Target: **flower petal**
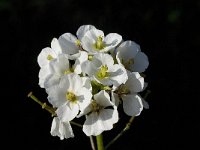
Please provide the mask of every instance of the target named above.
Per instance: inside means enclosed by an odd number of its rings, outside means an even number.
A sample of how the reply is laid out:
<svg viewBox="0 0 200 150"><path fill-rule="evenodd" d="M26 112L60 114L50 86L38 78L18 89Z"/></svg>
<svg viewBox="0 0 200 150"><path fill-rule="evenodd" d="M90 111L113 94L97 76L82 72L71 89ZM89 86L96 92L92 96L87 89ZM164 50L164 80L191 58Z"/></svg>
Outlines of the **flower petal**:
<svg viewBox="0 0 200 150"><path fill-rule="evenodd" d="M102 129L100 124L99 126L98 116L97 112L94 112L90 114L91 115L86 116L86 121L84 123L83 128L83 132L88 136L94 135L94 136L98 135L102 133Z"/></svg>
<svg viewBox="0 0 200 150"><path fill-rule="evenodd" d="M122 36L116 33L110 33L105 37L104 41L106 46L105 48L105 51L108 51L115 48L122 40Z"/></svg>
<svg viewBox="0 0 200 150"><path fill-rule="evenodd" d="M84 36L86 32L92 29L96 29L95 26L91 25L83 25L78 28L80 29L78 29L76 34L79 40L81 40Z"/></svg>
<svg viewBox="0 0 200 150"><path fill-rule="evenodd" d="M40 53L37 58L37 61L40 67L44 67L44 66L48 65L51 60L56 58L57 56L57 54L52 49L47 47L47 48L42 49L42 51Z"/></svg>
<svg viewBox="0 0 200 150"><path fill-rule="evenodd" d="M99 53L95 55L94 56L94 60L97 60L95 59L100 60L95 62L98 62L96 63L101 62L102 65L105 65L109 68L113 66L114 65L114 61L112 56L108 54L104 53Z"/></svg>
<svg viewBox="0 0 200 150"><path fill-rule="evenodd" d="M56 85L54 86L53 86L49 88L46 89L46 91L48 94L48 100L53 106L54 107L59 107L66 103L66 99L65 94L66 91L65 88L61 88L60 85Z"/></svg>
<svg viewBox="0 0 200 150"><path fill-rule="evenodd" d="M130 93L134 93L141 92L143 90L144 86L144 78L141 76L140 75L138 72L128 72L128 79L126 83L125 82L125 86L132 92Z"/></svg>
<svg viewBox="0 0 200 150"><path fill-rule="evenodd" d="M85 109L91 102L92 98L92 94L90 90L89 90L84 87L82 87L78 93L77 95L78 97L78 102L80 110L81 111Z"/></svg>
<svg viewBox="0 0 200 150"><path fill-rule="evenodd" d="M92 30L88 30L85 34L84 36L81 40L82 45L83 49L89 52L90 53L97 53L96 48L95 50L94 45L98 37L100 37L104 38L104 34L103 31L96 29L90 29Z"/></svg>
<svg viewBox="0 0 200 150"><path fill-rule="evenodd" d="M118 94L117 94L112 91L111 92L111 101L116 105L114 106L118 106L120 101Z"/></svg>
<svg viewBox="0 0 200 150"><path fill-rule="evenodd" d="M134 42L132 41L126 41L124 42L117 48L118 58L126 60L130 59L135 57L138 52L141 51L140 48L140 46Z"/></svg>
<svg viewBox="0 0 200 150"><path fill-rule="evenodd" d="M109 95L105 90L101 90L100 92L94 95L94 100L96 100L96 103L100 105L101 106L107 107L108 106L113 106L113 104L110 100L110 96Z"/></svg>
<svg viewBox="0 0 200 150"><path fill-rule="evenodd" d="M62 53L62 50L58 40L56 39L58 38L53 38L53 40L51 42L51 47L52 49L57 55Z"/></svg>
<svg viewBox="0 0 200 150"><path fill-rule="evenodd" d="M39 72L39 84L41 88L44 88L45 86L45 84L44 86L45 82L50 74L51 71L50 70L49 65L45 65L47 66L42 67Z"/></svg>
<svg viewBox="0 0 200 150"><path fill-rule="evenodd" d="M70 33L66 33L62 35L61 35L58 40L62 49L63 53L68 54L73 54L78 53L79 49L80 48L76 45L77 39L75 36Z"/></svg>
<svg viewBox="0 0 200 150"><path fill-rule="evenodd" d="M140 114L143 109L143 105L141 99L138 95L134 94L135 95L126 95L122 96L123 102L123 108L125 113L130 116L136 116L140 115Z"/></svg>
<svg viewBox="0 0 200 150"><path fill-rule="evenodd" d="M134 60L133 69L131 69L135 72L143 72L148 68L149 64L148 57L143 52L139 52L135 57Z"/></svg>
<svg viewBox="0 0 200 150"><path fill-rule="evenodd" d="M56 136L60 137L61 140L65 139L64 138L68 139L66 138L74 137L73 131L69 122L61 122L58 117L54 117L53 121L52 122L51 130L50 132L52 136Z"/></svg>
<svg viewBox="0 0 200 150"><path fill-rule="evenodd" d="M123 66L116 64L114 65L110 68L109 67L110 78L112 81L114 86L117 87L122 84L123 84L127 81L128 77L126 70Z"/></svg>
<svg viewBox="0 0 200 150"><path fill-rule="evenodd" d="M56 111L56 113L61 121L64 122L73 120L77 115L79 111L79 109L78 104L71 102L67 102L69 103L66 103L63 105L59 107L58 108Z"/></svg>

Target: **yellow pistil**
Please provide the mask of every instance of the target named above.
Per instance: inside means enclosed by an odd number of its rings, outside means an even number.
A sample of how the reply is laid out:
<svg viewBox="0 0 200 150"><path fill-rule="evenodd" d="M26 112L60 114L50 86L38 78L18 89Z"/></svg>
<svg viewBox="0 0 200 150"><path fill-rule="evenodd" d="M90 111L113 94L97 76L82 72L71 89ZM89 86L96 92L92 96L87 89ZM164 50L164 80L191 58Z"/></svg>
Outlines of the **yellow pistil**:
<svg viewBox="0 0 200 150"><path fill-rule="evenodd" d="M75 94L73 92L69 92L69 90L66 94L66 99L74 103L76 103L77 99Z"/></svg>
<svg viewBox="0 0 200 150"><path fill-rule="evenodd" d="M81 47L81 43L80 40L76 40L75 44L79 47Z"/></svg>
<svg viewBox="0 0 200 150"><path fill-rule="evenodd" d="M72 68L68 68L70 69L66 69L64 72L65 75L69 74L74 72L74 69Z"/></svg>
<svg viewBox="0 0 200 150"><path fill-rule="evenodd" d="M117 93L120 95L125 95L130 94L130 90L124 85L122 85L118 88Z"/></svg>
<svg viewBox="0 0 200 150"><path fill-rule="evenodd" d="M130 70L130 65L133 65L134 64L134 60L135 59L131 58L129 59L125 62L123 58L121 61L122 63L126 69Z"/></svg>
<svg viewBox="0 0 200 150"><path fill-rule="evenodd" d="M88 60L91 61L92 61L93 57L93 55L88 55Z"/></svg>
<svg viewBox="0 0 200 150"><path fill-rule="evenodd" d="M106 65L102 65L101 67L96 74L99 79L103 79L109 77L109 73L106 71L108 71L108 67Z"/></svg>
<svg viewBox="0 0 200 150"><path fill-rule="evenodd" d="M99 105L99 103L98 105L94 99L91 104L92 108L92 111L95 112L99 112L102 108L103 107Z"/></svg>
<svg viewBox="0 0 200 150"><path fill-rule="evenodd" d="M53 59L52 55L49 54L47 57L47 60L51 61Z"/></svg>
<svg viewBox="0 0 200 150"><path fill-rule="evenodd" d="M105 48L104 41L103 43L103 38L104 37L101 36L97 37L97 39L94 45L94 46L97 50L101 50Z"/></svg>

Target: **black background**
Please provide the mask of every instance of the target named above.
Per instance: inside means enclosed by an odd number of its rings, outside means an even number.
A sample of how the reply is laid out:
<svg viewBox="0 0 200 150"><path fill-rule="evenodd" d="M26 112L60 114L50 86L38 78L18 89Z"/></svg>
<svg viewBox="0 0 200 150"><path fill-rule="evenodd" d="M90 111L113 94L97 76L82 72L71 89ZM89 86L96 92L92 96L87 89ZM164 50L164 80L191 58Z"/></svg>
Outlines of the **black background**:
<svg viewBox="0 0 200 150"><path fill-rule="evenodd" d="M200 44L199 19L200 1L166 0L161 1L157 0L145 1L146 0L119 1L121 0L105 1L101 0L97 1L60 0L0 0L1 36L0 35L1 49L1 100L1 130L2 144L8 148L14 146L14 149L41 150L46 149L64 150L69 149L90 149L90 145L89 140L79 128L73 126L75 138L61 141L56 137L50 136L50 128L52 119L50 115L37 104L31 100L27 98L27 94L31 91L44 102L47 96L44 90L38 86L38 77L39 67L37 63L37 57L42 48L50 46L50 43L53 37L57 38L63 33L68 32L75 34L79 26L86 24L91 24L102 30L106 34L115 32L121 34L124 40L133 40L141 46L142 51L146 53L149 58L150 65L145 74L148 76L144 80L150 84L147 89L152 91L147 100L150 106L150 110L144 110L140 116L136 118L130 130L119 139L110 149L142 150L151 149L157 150L168 149L193 149L197 143L200 133L198 120L199 90L197 82L199 77L198 52ZM120 123L117 127L110 131L104 132L104 138L105 144L122 129L125 124Z"/></svg>

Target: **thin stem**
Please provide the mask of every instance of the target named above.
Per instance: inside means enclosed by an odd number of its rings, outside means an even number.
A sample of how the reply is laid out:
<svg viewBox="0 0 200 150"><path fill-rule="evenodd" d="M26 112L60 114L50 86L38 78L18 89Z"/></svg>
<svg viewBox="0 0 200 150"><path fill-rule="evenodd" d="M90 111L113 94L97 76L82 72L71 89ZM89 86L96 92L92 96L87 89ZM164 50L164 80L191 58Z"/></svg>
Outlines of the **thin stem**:
<svg viewBox="0 0 200 150"><path fill-rule="evenodd" d="M105 146L105 150L106 149L109 147L115 142L128 130L129 130L132 123L134 119L134 117L131 117L129 120L129 121L126 125L124 129L112 140Z"/></svg>
<svg viewBox="0 0 200 150"><path fill-rule="evenodd" d="M78 127L82 127L80 128L84 127L80 124L72 121L70 121L71 124L77 126Z"/></svg>
<svg viewBox="0 0 200 150"><path fill-rule="evenodd" d="M103 139L103 135L101 134L99 135L97 135L96 138L97 142L97 146L98 150L104 150Z"/></svg>
<svg viewBox="0 0 200 150"><path fill-rule="evenodd" d="M28 97L29 97L43 107L41 108L44 109L48 111L50 114L51 112L52 117L56 116L55 110L51 107L45 103L41 102L38 98L34 96L32 92L31 91L28 95Z"/></svg>
<svg viewBox="0 0 200 150"><path fill-rule="evenodd" d="M91 145L92 150L96 150L93 138L92 136L89 136Z"/></svg>

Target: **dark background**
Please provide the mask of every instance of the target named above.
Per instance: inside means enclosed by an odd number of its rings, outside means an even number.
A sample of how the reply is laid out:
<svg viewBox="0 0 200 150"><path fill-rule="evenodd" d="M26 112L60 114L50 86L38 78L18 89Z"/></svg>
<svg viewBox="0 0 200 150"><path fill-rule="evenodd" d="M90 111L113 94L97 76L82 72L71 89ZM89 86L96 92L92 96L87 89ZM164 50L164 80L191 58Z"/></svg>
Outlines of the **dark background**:
<svg viewBox="0 0 200 150"><path fill-rule="evenodd" d="M50 46L50 43L53 37L57 38L63 33L68 32L75 34L79 26L86 24L91 24L104 31L105 34L114 32L121 34L124 40L133 40L141 46L142 51L146 53L149 58L150 65L145 73L147 76L144 80L149 83L148 89L152 91L147 100L150 106L150 110L144 110L140 116L136 118L130 130L125 134L109 149L144 150L148 149L161 150L166 149L170 150L175 149L193 149L198 142L199 135L199 113L198 109L199 101L199 90L197 82L199 77L198 71L199 67L198 63L199 57L197 54L200 44L199 19L200 1L184 0L153 0L149 1L141 0L124 1L116 0L99 1L57 0L0 0L0 16L1 20L0 24L1 60L1 112L1 136L4 140L0 142L7 147L6 148L14 146L14 149L38 150L47 149L63 150L70 149L90 149L90 145L89 140L79 128L73 126L75 138L66 140L60 141L58 137L51 137L50 132L52 117L37 104L31 100L27 98L27 94L31 91L44 102L47 96L44 90L38 86L38 77L39 67L37 63L37 57L42 48ZM122 128L120 123L115 129L105 132L105 144Z"/></svg>

